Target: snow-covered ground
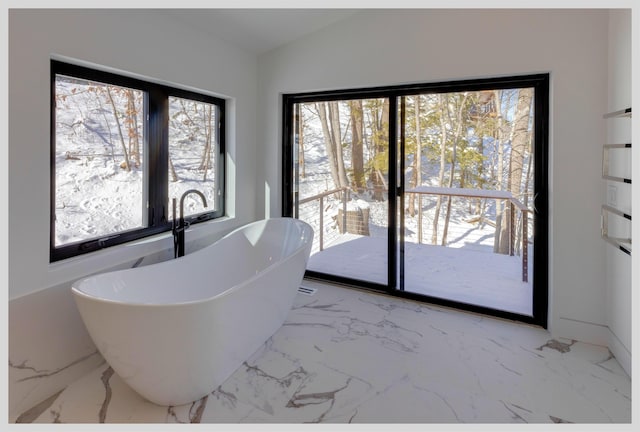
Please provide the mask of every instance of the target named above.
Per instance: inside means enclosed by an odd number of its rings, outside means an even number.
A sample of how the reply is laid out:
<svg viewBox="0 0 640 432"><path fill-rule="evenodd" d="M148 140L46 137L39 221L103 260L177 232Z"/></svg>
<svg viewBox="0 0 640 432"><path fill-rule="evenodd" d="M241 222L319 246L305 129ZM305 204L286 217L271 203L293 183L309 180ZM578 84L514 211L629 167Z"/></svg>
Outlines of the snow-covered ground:
<svg viewBox="0 0 640 432"><path fill-rule="evenodd" d="M405 291L526 315L532 315L532 283L522 281L522 257L488 253L471 249L405 243ZM387 240L380 237L367 237L345 234L335 243L326 249L311 256L308 266L309 270L387 285ZM532 269L529 268L529 281L532 281Z"/></svg>
<svg viewBox="0 0 640 432"><path fill-rule="evenodd" d="M88 81L58 77L56 84L55 206L55 242L57 246L104 236L145 226L146 203L145 192L146 148L140 147L140 165L130 156L130 170L126 170L122 139L128 147L131 142L127 127L129 121L126 88L111 87L111 95L118 112L117 122L105 86ZM178 181L168 181L169 196L179 198L184 191L195 188L205 193L210 208L204 209L198 197L191 196L185 199L185 215L191 215L210 210L216 194L214 169L200 170L205 136L206 109L204 103L185 103L183 99L170 98L169 112L171 123L169 131L171 160L178 176ZM135 90L139 141L144 142L142 117L143 93ZM170 201L167 205L168 218L172 218L172 209Z"/></svg>

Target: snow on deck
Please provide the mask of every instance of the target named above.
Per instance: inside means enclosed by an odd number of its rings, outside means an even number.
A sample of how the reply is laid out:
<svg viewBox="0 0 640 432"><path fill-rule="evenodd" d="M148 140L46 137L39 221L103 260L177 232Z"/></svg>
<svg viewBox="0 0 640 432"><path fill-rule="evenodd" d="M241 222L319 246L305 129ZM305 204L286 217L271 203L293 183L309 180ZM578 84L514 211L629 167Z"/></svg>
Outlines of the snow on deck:
<svg viewBox="0 0 640 432"><path fill-rule="evenodd" d="M490 253L464 248L456 248L410 243L406 242L405 247L405 291L417 293L532 316L532 283L522 282L522 264L521 257ZM387 237L369 237L346 234L341 236L337 242L310 257L307 269L382 284L387 284ZM531 265L529 265L529 281L533 281Z"/></svg>

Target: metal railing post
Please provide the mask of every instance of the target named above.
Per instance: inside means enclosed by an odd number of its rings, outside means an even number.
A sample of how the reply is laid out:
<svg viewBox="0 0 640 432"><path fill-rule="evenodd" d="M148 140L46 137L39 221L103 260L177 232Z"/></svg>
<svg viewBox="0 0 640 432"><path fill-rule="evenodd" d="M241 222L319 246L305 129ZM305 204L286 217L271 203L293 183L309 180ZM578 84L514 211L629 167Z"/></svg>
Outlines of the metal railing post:
<svg viewBox="0 0 640 432"><path fill-rule="evenodd" d="M323 252L323 237L324 231L323 224L324 220L323 215L324 211L323 198L325 197L321 196L319 198L319 207L320 205L319 214L320 218L319 225L320 223L319 236L319 250Z"/></svg>
<svg viewBox="0 0 640 432"><path fill-rule="evenodd" d="M510 218L509 233L510 237L509 252L510 256L514 256L515 252L515 241L516 237L515 228L515 206L513 202L509 200L510 208Z"/></svg>
<svg viewBox="0 0 640 432"><path fill-rule="evenodd" d="M418 194L418 244L422 244L422 194Z"/></svg>
<svg viewBox="0 0 640 432"><path fill-rule="evenodd" d="M343 219L341 234L345 234L347 231L347 196L348 190L345 186L343 189Z"/></svg>
<svg viewBox="0 0 640 432"><path fill-rule="evenodd" d="M523 282L528 282L528 211L523 209L522 212L522 273L523 271L522 278Z"/></svg>

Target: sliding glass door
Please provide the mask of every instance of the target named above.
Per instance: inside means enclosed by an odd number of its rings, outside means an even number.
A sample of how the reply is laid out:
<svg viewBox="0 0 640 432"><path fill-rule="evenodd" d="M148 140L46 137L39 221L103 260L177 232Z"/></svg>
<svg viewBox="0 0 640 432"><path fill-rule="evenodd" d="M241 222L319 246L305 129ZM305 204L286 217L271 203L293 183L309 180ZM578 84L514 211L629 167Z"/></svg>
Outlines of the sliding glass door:
<svg viewBox="0 0 640 432"><path fill-rule="evenodd" d="M401 289L422 295L529 316L533 316L533 260L528 260L533 244L533 215L531 203L534 196L534 89L530 87L415 94L401 97L400 110L402 120L400 143L403 175L401 179L402 204L401 268L403 272Z"/></svg>
<svg viewBox="0 0 640 432"><path fill-rule="evenodd" d="M381 287L388 285L389 194L388 189L389 133L389 98L368 98L364 99L338 99L323 101L296 102L291 106L294 120L292 155L294 205L291 210L294 216L311 224L316 232L308 268L310 272L373 284Z"/></svg>
<svg viewBox="0 0 640 432"><path fill-rule="evenodd" d="M547 168L548 75L529 76L291 95L284 96L283 214L305 220L315 228L314 245L307 269L307 276L384 291L391 294L547 326Z"/></svg>

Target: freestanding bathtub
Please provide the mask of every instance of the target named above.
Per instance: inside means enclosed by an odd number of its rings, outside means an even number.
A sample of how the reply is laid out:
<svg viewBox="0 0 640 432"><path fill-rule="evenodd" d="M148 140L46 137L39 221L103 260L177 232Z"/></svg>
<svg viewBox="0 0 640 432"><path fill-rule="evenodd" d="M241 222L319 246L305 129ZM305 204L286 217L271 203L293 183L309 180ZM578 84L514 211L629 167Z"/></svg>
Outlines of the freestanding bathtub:
<svg viewBox="0 0 640 432"><path fill-rule="evenodd" d="M200 399L217 388L270 337L280 328L290 310L309 257L314 230L302 221L290 218L275 218L252 223L233 231L218 241L200 250L177 259L143 267L100 274L83 279L73 284L72 291L82 318L92 339L113 370L132 388L145 398L159 405L180 405Z"/></svg>

